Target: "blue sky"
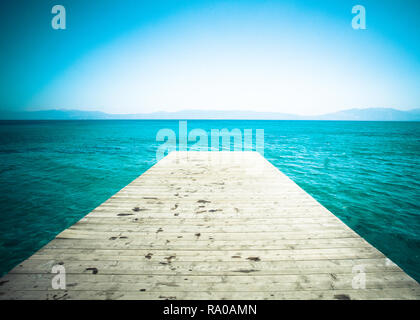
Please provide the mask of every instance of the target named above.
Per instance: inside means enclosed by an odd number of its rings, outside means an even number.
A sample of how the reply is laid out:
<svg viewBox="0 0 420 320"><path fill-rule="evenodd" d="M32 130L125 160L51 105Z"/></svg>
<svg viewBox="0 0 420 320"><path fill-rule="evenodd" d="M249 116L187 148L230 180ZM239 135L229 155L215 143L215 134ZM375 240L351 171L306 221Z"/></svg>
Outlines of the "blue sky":
<svg viewBox="0 0 420 320"><path fill-rule="evenodd" d="M0 3L0 71L0 110L36 110L53 108L95 110L113 113L136 113L160 111L174 111L186 109L271 111L311 115L358 107L392 107L405 110L420 107L420 1L360 0L320 1L177 1L55 0L12 1L6 0ZM54 30L51 26L51 9L56 3L66 7L67 30ZM358 3L366 7L367 30L354 30L351 26L352 15L351 8Z"/></svg>

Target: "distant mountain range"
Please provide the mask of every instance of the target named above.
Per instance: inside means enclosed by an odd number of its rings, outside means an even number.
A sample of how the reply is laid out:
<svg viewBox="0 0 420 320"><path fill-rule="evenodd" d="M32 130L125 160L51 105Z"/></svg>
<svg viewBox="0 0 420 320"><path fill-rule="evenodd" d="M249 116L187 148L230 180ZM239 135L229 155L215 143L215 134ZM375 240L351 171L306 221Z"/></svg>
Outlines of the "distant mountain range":
<svg viewBox="0 0 420 320"><path fill-rule="evenodd" d="M245 120L342 120L365 121L420 121L420 108L407 111L403 111L390 108L368 108L366 109L350 109L332 113L315 116L304 116L272 112L238 111L221 111L199 110L185 110L177 112L163 112L128 114L110 114L97 111L68 110L64 109L33 111L11 112L10 111L0 112L0 120L101 120L124 119L215 119L220 120L224 119Z"/></svg>

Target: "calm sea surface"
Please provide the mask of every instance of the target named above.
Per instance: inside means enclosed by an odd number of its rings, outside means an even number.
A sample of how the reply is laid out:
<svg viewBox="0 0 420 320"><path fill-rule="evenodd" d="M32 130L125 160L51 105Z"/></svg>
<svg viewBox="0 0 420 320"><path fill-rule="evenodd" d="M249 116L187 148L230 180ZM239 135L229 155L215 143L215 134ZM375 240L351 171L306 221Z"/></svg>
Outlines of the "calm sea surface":
<svg viewBox="0 0 420 320"><path fill-rule="evenodd" d="M265 131L264 155L269 161L292 179L322 204L416 279L420 282L420 123L412 122L267 121L201 121L188 121L188 129L201 128L208 132L212 129L260 129ZM0 275L6 272L54 238L57 234L77 221L153 165L156 161L156 151L161 142L156 142L156 134L160 129L171 128L178 134L178 121L149 120L145 121L0 121Z"/></svg>

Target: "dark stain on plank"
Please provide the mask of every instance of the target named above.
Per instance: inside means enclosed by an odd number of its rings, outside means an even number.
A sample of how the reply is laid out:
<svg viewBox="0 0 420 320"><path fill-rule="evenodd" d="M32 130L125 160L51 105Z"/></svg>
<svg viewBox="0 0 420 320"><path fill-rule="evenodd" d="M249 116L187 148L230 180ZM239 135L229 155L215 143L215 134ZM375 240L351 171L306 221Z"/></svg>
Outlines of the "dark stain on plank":
<svg viewBox="0 0 420 320"><path fill-rule="evenodd" d="M247 260L253 261L257 262L262 260L258 257L248 257Z"/></svg>
<svg viewBox="0 0 420 320"><path fill-rule="evenodd" d="M163 295L159 296L160 299L171 300L175 300L176 298L176 296L161 296Z"/></svg>
<svg viewBox="0 0 420 320"><path fill-rule="evenodd" d="M171 263L172 262L172 258L173 259L177 256L172 255L168 257L163 258L166 259L168 263Z"/></svg>
<svg viewBox="0 0 420 320"><path fill-rule="evenodd" d="M145 258L150 260L153 255L152 253L149 253L145 255Z"/></svg>
<svg viewBox="0 0 420 320"><path fill-rule="evenodd" d="M334 295L334 298L340 300L351 300L350 296L346 294L337 294L339 295Z"/></svg>
<svg viewBox="0 0 420 320"><path fill-rule="evenodd" d="M249 273L256 272L260 270L250 269L238 269L240 270L235 270L234 272Z"/></svg>
<svg viewBox="0 0 420 320"><path fill-rule="evenodd" d="M87 270L85 271L92 271L92 274L97 274L98 273L98 269L94 267L90 267L85 269Z"/></svg>

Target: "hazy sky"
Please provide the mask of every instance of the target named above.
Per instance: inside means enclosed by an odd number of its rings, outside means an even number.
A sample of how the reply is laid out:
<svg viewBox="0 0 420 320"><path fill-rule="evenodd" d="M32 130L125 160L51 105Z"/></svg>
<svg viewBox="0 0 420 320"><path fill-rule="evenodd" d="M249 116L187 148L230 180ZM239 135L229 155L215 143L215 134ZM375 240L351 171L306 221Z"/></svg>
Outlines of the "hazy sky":
<svg viewBox="0 0 420 320"><path fill-rule="evenodd" d="M420 108L420 1L367 1L363 0L317 1L198 1L190 0L180 1L54 0L2 0L0 6L0 109L13 110L31 110L59 108L103 111L113 113L128 113L162 111L175 111L185 109L271 111L304 114L318 114L356 107L392 107L400 109ZM51 9L56 3L66 7L66 30L54 30L51 26ZM354 30L351 25L353 15L350 9L357 4L365 5L367 30Z"/></svg>

